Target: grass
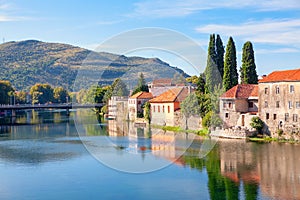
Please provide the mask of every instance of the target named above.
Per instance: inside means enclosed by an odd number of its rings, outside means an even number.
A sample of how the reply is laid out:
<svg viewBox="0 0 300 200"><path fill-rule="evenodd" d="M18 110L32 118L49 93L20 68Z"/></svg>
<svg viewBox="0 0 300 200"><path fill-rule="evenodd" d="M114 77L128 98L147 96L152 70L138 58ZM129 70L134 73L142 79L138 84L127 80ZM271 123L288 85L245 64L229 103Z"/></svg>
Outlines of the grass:
<svg viewBox="0 0 300 200"><path fill-rule="evenodd" d="M176 126L165 126L155 125L151 125L152 128L156 128L161 129L165 131L181 132L188 133L192 133L196 134L200 136L207 136L209 132L208 129L205 128L200 130L187 130L180 128L182 127Z"/></svg>
<svg viewBox="0 0 300 200"><path fill-rule="evenodd" d="M273 138L268 136L266 137L261 138L255 137L248 138L249 141L254 142L272 142L287 143L296 144L294 143L299 143L299 140L298 142L292 139L286 140L287 139Z"/></svg>

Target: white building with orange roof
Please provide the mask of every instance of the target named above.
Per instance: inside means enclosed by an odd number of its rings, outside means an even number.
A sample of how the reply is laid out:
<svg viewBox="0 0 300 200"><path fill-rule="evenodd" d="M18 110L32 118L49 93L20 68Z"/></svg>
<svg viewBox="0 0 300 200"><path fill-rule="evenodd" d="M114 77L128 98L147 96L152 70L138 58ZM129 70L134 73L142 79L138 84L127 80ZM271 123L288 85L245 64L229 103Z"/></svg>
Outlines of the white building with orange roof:
<svg viewBox="0 0 300 200"><path fill-rule="evenodd" d="M300 125L299 121L300 111L300 69L293 70L275 71L259 80L259 115L262 120L266 123L271 133L275 133L278 129L282 129L284 132L291 133L300 133Z"/></svg>
<svg viewBox="0 0 300 200"><path fill-rule="evenodd" d="M258 112L258 84L238 84L220 96L220 116L224 123L224 128L227 128L236 126L240 126L250 128L250 124L252 117L256 116Z"/></svg>
<svg viewBox="0 0 300 200"><path fill-rule="evenodd" d="M180 108L180 103L189 95L191 91L191 87L179 87L181 88L177 88L169 89L169 90L154 98L149 101L151 105L151 123L161 125L171 126L175 126L176 124L176 113Z"/></svg>
<svg viewBox="0 0 300 200"><path fill-rule="evenodd" d="M148 101L153 98L153 97L152 93L148 92L139 92L133 95L128 98L128 104L129 120L133 121L138 118L138 117L143 115L143 105Z"/></svg>

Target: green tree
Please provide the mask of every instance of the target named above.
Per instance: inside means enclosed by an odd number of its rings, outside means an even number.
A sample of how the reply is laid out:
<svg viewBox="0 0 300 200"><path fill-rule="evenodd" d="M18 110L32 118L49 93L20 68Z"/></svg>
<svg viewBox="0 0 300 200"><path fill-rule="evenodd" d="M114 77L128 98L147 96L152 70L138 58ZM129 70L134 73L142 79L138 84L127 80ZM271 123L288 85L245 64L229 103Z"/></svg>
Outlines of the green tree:
<svg viewBox="0 0 300 200"><path fill-rule="evenodd" d="M115 79L111 86L108 86L107 85L105 94L103 98L103 102L108 103L108 102L112 95L113 96L128 96L129 94L129 90L128 90L126 85L120 78L116 78L118 79Z"/></svg>
<svg viewBox="0 0 300 200"><path fill-rule="evenodd" d="M223 85L224 90L226 91L238 84L238 75L237 68L236 53L236 49L235 44L232 37L230 37L226 47L225 60L224 66Z"/></svg>
<svg viewBox="0 0 300 200"><path fill-rule="evenodd" d="M0 104L9 104L10 102L10 96L14 93L14 89L9 81L1 80L0 81Z"/></svg>
<svg viewBox="0 0 300 200"><path fill-rule="evenodd" d="M251 42L249 41L248 41L244 44L243 48L242 59L242 66L240 70L241 78L241 83L244 84L257 84L258 82L258 75L257 75L255 62L253 46Z"/></svg>
<svg viewBox="0 0 300 200"><path fill-rule="evenodd" d="M24 91L20 91L15 93L16 103L19 104L23 104L27 103L27 93Z"/></svg>
<svg viewBox="0 0 300 200"><path fill-rule="evenodd" d="M216 40L216 63L221 77L223 77L224 71L224 48L222 40L219 34L218 33Z"/></svg>
<svg viewBox="0 0 300 200"><path fill-rule="evenodd" d="M196 94L194 93L192 93L184 99L180 105L182 114L185 116L186 122L185 120L186 128L187 129L188 129L187 125L187 121L189 117L194 116L200 116L201 112L201 110L199 104L199 100Z"/></svg>
<svg viewBox="0 0 300 200"><path fill-rule="evenodd" d="M199 78L195 75L192 76L187 78L186 77L186 82L191 83L195 85L197 85L197 84L199 80L198 81Z"/></svg>
<svg viewBox="0 0 300 200"><path fill-rule="evenodd" d="M215 40L215 34L211 34L208 48L207 63L205 71L205 75L206 79L205 81L209 92L213 92L215 87L216 86L221 85L222 81L222 78L217 65L217 58Z"/></svg>
<svg viewBox="0 0 300 200"><path fill-rule="evenodd" d="M40 103L43 104L51 102L53 102L54 99L53 94L53 88L48 84L42 84L38 83L36 84L30 88L30 94L32 98L32 104L36 104Z"/></svg>
<svg viewBox="0 0 300 200"><path fill-rule="evenodd" d="M207 93L206 92L206 87L205 78L205 74L203 73L201 73L197 80L196 84L197 86L196 91L200 93L201 94Z"/></svg>
<svg viewBox="0 0 300 200"><path fill-rule="evenodd" d="M144 105L144 118L148 123L149 125L151 122L151 106L150 102L146 102Z"/></svg>
<svg viewBox="0 0 300 200"><path fill-rule="evenodd" d="M244 183L244 189L246 200L256 200L258 195L258 191L259 187L258 184L254 183Z"/></svg>
<svg viewBox="0 0 300 200"><path fill-rule="evenodd" d="M67 90L62 87L57 87L55 88L54 89L53 93L54 97L54 101L57 103L66 103L68 101L69 103L70 97Z"/></svg>
<svg viewBox="0 0 300 200"><path fill-rule="evenodd" d="M264 126L264 122L257 116L258 117L253 117L251 120L250 126L255 129L256 129L258 133L262 133L262 130Z"/></svg>
<svg viewBox="0 0 300 200"><path fill-rule="evenodd" d="M112 87L112 95L115 96L128 96L129 94L129 90L127 88L126 84L119 78L118 78L113 82Z"/></svg>
<svg viewBox="0 0 300 200"><path fill-rule="evenodd" d="M140 73L137 86L136 87L132 93L132 95L142 91L147 92L149 92L148 85L147 85L145 80L144 77L143 73Z"/></svg>

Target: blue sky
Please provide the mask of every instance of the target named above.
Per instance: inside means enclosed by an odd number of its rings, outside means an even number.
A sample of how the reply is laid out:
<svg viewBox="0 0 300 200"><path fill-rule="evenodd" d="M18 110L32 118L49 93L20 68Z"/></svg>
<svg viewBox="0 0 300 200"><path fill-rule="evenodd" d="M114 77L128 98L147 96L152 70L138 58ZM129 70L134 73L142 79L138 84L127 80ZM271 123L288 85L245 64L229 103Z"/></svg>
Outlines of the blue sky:
<svg viewBox="0 0 300 200"><path fill-rule="evenodd" d="M125 31L146 27L159 27L174 30L184 34L196 42L206 51L210 33L217 33L221 35L224 45L226 45L229 36L233 36L238 52L238 65L240 65L242 46L249 39L254 45L257 69L260 75L269 73L275 70L300 68L300 0L266 0L262 1L246 0L219 0L214 1L204 0L167 1L157 0L102 1L32 0L0 0L0 38L5 38L5 41L16 41L28 39L35 39L50 42L61 42L93 49L106 40ZM182 68L191 73L185 64L163 53L144 52L137 52L132 55L153 56L158 57L171 64ZM190 52L197 56L197 52Z"/></svg>

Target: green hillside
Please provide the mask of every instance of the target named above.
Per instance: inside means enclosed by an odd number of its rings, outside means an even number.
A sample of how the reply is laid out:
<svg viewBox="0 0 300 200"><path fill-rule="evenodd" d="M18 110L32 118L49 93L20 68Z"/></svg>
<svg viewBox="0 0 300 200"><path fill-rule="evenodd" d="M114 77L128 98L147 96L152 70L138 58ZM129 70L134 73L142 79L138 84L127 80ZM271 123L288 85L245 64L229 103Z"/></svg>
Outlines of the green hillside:
<svg viewBox="0 0 300 200"><path fill-rule="evenodd" d="M33 40L16 42L8 42L0 45L0 79L9 80L17 90L28 90L28 88L36 83L48 83L54 86L62 86L72 91L75 78L81 81L86 78L86 82L93 81L103 85L111 84L114 79L120 77L134 85L139 73L143 72L147 81L151 81L155 78L172 78L175 73L180 73L185 77L189 76L181 70L173 67L157 58L128 57L104 52L96 52L66 44L54 43L49 43ZM81 77L77 78L77 73Z"/></svg>

